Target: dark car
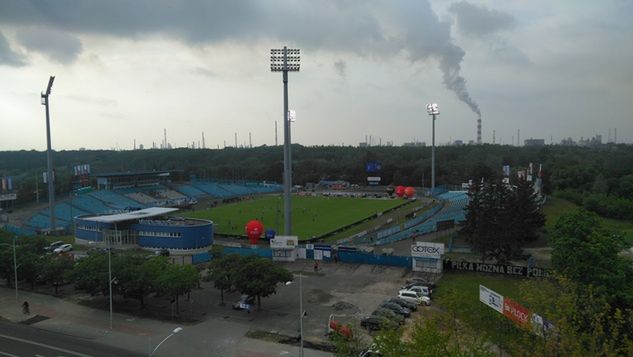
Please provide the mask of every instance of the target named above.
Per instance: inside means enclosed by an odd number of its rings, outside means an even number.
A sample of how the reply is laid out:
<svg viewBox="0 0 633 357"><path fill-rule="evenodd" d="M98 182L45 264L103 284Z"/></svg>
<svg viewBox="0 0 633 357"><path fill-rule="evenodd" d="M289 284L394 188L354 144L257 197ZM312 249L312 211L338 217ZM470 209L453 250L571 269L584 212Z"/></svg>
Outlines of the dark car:
<svg viewBox="0 0 633 357"><path fill-rule="evenodd" d="M395 328L396 326L393 322L383 316L371 315L372 316L367 316L361 319L360 323L361 327L365 328L371 331L374 331L386 328Z"/></svg>
<svg viewBox="0 0 633 357"><path fill-rule="evenodd" d="M238 310L249 310L250 308L254 303L254 298L255 297L244 294L242 295L241 295L239 300L232 304L233 309Z"/></svg>
<svg viewBox="0 0 633 357"><path fill-rule="evenodd" d="M406 280L405 285L418 285L427 286L430 288L435 288L436 284L429 280L424 278L417 277L413 277Z"/></svg>
<svg viewBox="0 0 633 357"><path fill-rule="evenodd" d="M403 316L396 313L391 310L384 308L379 307L371 314L384 317L400 325L404 324L404 322L405 318Z"/></svg>
<svg viewBox="0 0 633 357"><path fill-rule="evenodd" d="M417 305L413 303L409 302L399 298L391 298L385 301L388 302L395 303L397 304L412 311L416 311L417 309Z"/></svg>
<svg viewBox="0 0 633 357"><path fill-rule="evenodd" d="M398 304L389 302L384 302L379 305L379 307L388 309L406 318L410 317L411 312L412 311L408 309L403 307Z"/></svg>

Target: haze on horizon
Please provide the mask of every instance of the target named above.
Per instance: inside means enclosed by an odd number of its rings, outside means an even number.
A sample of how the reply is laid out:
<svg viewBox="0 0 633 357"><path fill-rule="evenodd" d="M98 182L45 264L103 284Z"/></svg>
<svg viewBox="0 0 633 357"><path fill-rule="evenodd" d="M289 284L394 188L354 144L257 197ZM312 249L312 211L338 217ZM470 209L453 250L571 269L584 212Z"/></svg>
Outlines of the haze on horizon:
<svg viewBox="0 0 633 357"><path fill-rule="evenodd" d="M57 76L50 99L53 149L57 150L131 148L135 140L147 148L162 143L164 127L171 145L182 147L201 142L202 131L208 148L234 146L234 133L238 134L238 146L248 144L250 132L254 146L275 144L275 120L282 143L282 74L270 72L270 48L301 48L301 72L289 74L289 106L298 114L292 130L293 142L308 145L356 145L371 134L374 143L431 142L431 122L425 110L426 103L438 102L441 112L436 124L437 142L476 140L477 110L482 112L484 143L492 143L492 130L496 131L496 143L511 144L520 128L521 140L532 137L558 142L562 139L601 135L605 143L617 127L617 142L633 143L633 2L620 0L594 1L546 1L512 2L497 0L437 1L313 1L269 0L217 1L189 0L32 1L0 0L0 150L44 150L46 145L44 108L39 101L50 75Z"/></svg>

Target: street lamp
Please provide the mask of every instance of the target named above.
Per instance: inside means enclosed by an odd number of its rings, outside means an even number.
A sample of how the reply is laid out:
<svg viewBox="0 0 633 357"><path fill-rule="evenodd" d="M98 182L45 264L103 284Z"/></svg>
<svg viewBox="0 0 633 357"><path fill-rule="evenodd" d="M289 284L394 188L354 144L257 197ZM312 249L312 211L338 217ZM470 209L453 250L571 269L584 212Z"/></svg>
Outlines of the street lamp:
<svg viewBox="0 0 633 357"><path fill-rule="evenodd" d="M18 299L18 281L17 268L18 268L16 256L16 236L14 236L13 239L13 245L12 243L13 252L14 272L15 295L16 301L17 303ZM1 243L1 245L10 246L12 246L8 244L6 243Z"/></svg>
<svg viewBox="0 0 633 357"><path fill-rule="evenodd" d="M174 335L179 333L184 329L180 327L176 327L172 332L170 335L169 335L164 339L149 353L149 357L152 357L157 349L167 340Z"/></svg>
<svg viewBox="0 0 633 357"><path fill-rule="evenodd" d="M55 77L54 76L50 76L46 91L41 93L41 104L45 106L46 118L47 144L47 173L48 195L50 215L50 225L51 233L55 228L55 224L54 195L53 170L53 166L51 144L50 126L49 105L49 97Z"/></svg>
<svg viewBox="0 0 633 357"><path fill-rule="evenodd" d="M283 72L284 104L283 112L284 134L284 185L285 235L291 235L291 194L292 176L291 153L291 143L290 122L288 106L288 72L298 72L300 69L300 49L288 49L285 45L282 49L271 49L271 72Z"/></svg>
<svg viewBox="0 0 633 357"><path fill-rule="evenodd" d="M438 103L431 103L426 106L428 115L432 115L432 169L431 194L433 195L435 192L435 123L436 115L440 115Z"/></svg>
<svg viewBox="0 0 633 357"><path fill-rule="evenodd" d="M303 274L299 273L299 309L300 315L299 313L300 329L300 351L301 357L305 356L304 355L304 351L303 346L304 346L303 335L303 321L304 313L302 305L302 275ZM289 285L290 285L294 282L290 281L289 281L284 284Z"/></svg>

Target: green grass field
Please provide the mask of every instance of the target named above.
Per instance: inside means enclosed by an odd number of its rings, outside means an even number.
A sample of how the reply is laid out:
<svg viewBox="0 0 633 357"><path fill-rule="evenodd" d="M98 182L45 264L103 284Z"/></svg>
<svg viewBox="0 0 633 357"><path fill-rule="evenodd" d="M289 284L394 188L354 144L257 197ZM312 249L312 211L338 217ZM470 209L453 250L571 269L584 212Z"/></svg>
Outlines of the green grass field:
<svg viewBox="0 0 633 357"><path fill-rule="evenodd" d="M517 347L524 339L524 333L507 318L479 301L479 285L483 285L500 294L511 298L521 303L519 287L523 279L509 276L463 272L454 272L444 274L433 294L434 302L441 306L446 311L465 323L476 333L485 333L488 340L500 346L505 350L510 352Z"/></svg>
<svg viewBox="0 0 633 357"><path fill-rule="evenodd" d="M305 239L332 231L340 227L405 203L401 200L396 200L357 198L338 198L330 197L292 196L292 225L293 235L298 235L300 239ZM214 220L214 228L216 232L226 234L245 235L244 228L248 220L255 219L261 220L267 230L271 228L277 232L283 233L284 222L283 199L282 195L271 195L224 205L187 214L188 217Z"/></svg>
<svg viewBox="0 0 633 357"><path fill-rule="evenodd" d="M548 234L552 231L557 221L563 214L574 210L580 207L569 201L560 198L548 197L548 201L542 210L546 216L546 220L545 229ZM633 222L600 217L603 227L613 231L620 232L625 236L627 240L633 244Z"/></svg>

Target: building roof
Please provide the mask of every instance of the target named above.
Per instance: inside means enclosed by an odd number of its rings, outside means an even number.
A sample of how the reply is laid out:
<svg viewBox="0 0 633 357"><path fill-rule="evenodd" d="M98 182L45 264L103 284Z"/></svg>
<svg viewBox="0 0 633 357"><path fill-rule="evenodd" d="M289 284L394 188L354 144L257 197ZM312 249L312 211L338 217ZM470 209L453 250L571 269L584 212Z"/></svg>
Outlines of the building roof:
<svg viewBox="0 0 633 357"><path fill-rule="evenodd" d="M173 212L178 211L178 209L176 208L150 207L145 209L129 212L117 214L107 215L102 215L90 217L81 217L81 219L89 221L105 223L116 223L120 222L133 220L144 219L162 215Z"/></svg>
<svg viewBox="0 0 633 357"><path fill-rule="evenodd" d="M170 173L175 172L180 172L183 170L170 170L168 171L139 171L131 172L133 171L123 172L104 173L98 174L92 174L93 177L101 178L106 177L104 178L124 177L147 176L170 176Z"/></svg>

